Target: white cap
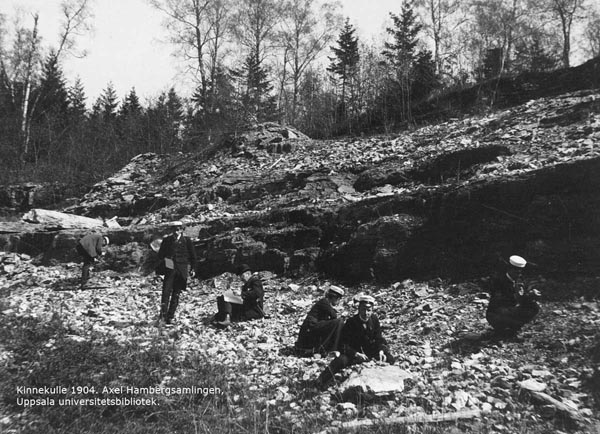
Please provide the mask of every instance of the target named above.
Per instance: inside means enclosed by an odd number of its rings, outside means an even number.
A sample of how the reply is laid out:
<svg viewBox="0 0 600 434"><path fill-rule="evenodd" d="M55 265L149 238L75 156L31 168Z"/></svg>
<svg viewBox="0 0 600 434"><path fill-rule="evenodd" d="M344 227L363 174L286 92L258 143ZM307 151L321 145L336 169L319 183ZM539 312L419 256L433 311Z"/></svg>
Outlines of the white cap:
<svg viewBox="0 0 600 434"><path fill-rule="evenodd" d="M337 286L331 285L328 291L338 295L339 297L343 296L345 292L344 291L343 289Z"/></svg>
<svg viewBox="0 0 600 434"><path fill-rule="evenodd" d="M514 255L509 258L509 260L510 264L518 268L523 268L526 266L527 262L525 259L519 256L515 255Z"/></svg>
<svg viewBox="0 0 600 434"><path fill-rule="evenodd" d="M359 298L358 296L358 302L360 303L364 303L368 304L375 305L375 299L371 296L362 294Z"/></svg>

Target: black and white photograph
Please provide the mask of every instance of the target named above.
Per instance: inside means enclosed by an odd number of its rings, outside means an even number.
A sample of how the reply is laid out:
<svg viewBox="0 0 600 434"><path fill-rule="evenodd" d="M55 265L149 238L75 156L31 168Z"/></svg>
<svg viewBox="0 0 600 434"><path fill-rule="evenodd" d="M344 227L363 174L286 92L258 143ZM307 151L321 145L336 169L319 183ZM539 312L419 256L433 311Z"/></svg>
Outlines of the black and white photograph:
<svg viewBox="0 0 600 434"><path fill-rule="evenodd" d="M0 434L600 434L600 2L591 0L1 0L0 5Z"/></svg>

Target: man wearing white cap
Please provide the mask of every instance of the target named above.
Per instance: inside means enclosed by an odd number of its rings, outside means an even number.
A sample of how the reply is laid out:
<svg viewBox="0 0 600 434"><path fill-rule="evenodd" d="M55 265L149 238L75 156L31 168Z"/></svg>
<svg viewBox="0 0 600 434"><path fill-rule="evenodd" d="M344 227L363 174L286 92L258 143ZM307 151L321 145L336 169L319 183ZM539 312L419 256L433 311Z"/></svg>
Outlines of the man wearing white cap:
<svg viewBox="0 0 600 434"><path fill-rule="evenodd" d="M308 313L300 329L297 341L295 347L298 354L305 355L311 355L315 353L326 353L330 351L335 351L338 349L339 339L343 324L343 319L339 318L334 306L338 305L344 294L344 290L337 286L331 285L325 296L314 304Z"/></svg>
<svg viewBox="0 0 600 434"><path fill-rule="evenodd" d="M539 311L539 306L534 300L541 295L536 289L525 289L522 279L522 273L527 263L525 259L515 254L509 258L510 265L505 274L495 277L491 282L490 288L491 296L485 317L498 337L515 337L520 329L537 315Z"/></svg>
<svg viewBox="0 0 600 434"><path fill-rule="evenodd" d="M348 366L372 360L384 362L392 364L396 361L390 353L386 342L382 335L379 321L377 316L373 312L375 301L373 297L367 295L363 295L358 298L358 313L347 320L344 325L342 332L340 343L342 354L333 360L327 368L322 372L317 380L317 386L324 388L333 380L335 374Z"/></svg>

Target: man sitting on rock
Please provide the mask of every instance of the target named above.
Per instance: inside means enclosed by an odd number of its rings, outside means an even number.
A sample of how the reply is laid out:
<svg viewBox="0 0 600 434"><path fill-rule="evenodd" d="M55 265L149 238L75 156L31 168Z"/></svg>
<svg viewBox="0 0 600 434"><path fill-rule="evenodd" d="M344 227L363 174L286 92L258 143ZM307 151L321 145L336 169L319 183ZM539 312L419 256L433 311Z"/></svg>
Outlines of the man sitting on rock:
<svg viewBox="0 0 600 434"><path fill-rule="evenodd" d="M324 353L337 350L344 319L338 317L337 312L333 307L338 305L344 293L343 289L337 286L331 286L324 297L315 303L308 313L300 329L298 338L295 347L299 355L311 355L316 352L320 353Z"/></svg>
<svg viewBox="0 0 600 434"><path fill-rule="evenodd" d="M92 265L99 257L104 255L103 247L106 247L109 243L109 238L96 233L90 233L81 238L77 244L76 249L81 258L83 263L81 280L80 283L80 288L83 289L90 276L90 270Z"/></svg>
<svg viewBox="0 0 600 434"><path fill-rule="evenodd" d="M515 337L521 328L532 320L539 313L539 306L534 300L541 295L537 289L525 289L522 279L522 273L527 263L525 259L516 255L509 257L510 266L504 274L495 277L491 280L490 289L491 295L485 318L493 328L496 336L500 338L508 338Z"/></svg>
<svg viewBox="0 0 600 434"><path fill-rule="evenodd" d="M244 284L241 289L241 299L239 303L232 300L228 301L224 295L217 297L218 314L215 317L215 324L222 327L227 327L233 322L244 321L263 318L265 316L263 306L264 291L260 277L252 272L251 268L246 264L242 264L238 272Z"/></svg>
<svg viewBox="0 0 600 434"><path fill-rule="evenodd" d="M340 344L341 344L342 354L333 360L327 368L322 372L317 380L317 387L326 388L333 379L335 374L348 366L372 360L393 364L396 361L389 351L385 340L382 336L379 320L373 312L375 301L371 296L363 295L358 298L358 313L347 320L344 325L342 330Z"/></svg>

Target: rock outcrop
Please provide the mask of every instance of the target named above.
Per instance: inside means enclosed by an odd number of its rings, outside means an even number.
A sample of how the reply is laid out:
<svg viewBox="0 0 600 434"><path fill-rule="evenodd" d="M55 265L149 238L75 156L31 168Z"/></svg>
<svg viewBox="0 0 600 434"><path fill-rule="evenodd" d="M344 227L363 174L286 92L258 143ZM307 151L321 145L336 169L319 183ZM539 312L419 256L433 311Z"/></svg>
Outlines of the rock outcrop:
<svg viewBox="0 0 600 434"><path fill-rule="evenodd" d="M159 223L183 218L195 223L189 230L195 238L199 256L198 275L208 277L233 270L243 261L258 269L293 275L319 271L346 281L392 281L407 278L445 277L461 279L486 275L498 265L498 259L513 253L524 255L539 273L561 276L595 275L600 257L599 221L600 155L600 91L588 90L532 101L488 116L443 123L398 136L323 142L281 137L275 141L290 152L272 153L263 140L244 140L244 149L227 148L206 162L193 155L161 156L149 153L135 157L123 170L94 187L70 212L92 217L117 218L124 227L116 232L141 235L123 237L123 242L147 242L160 234ZM5 227L4 246L33 255L48 256L47 247L57 248L54 240L32 244Z"/></svg>

